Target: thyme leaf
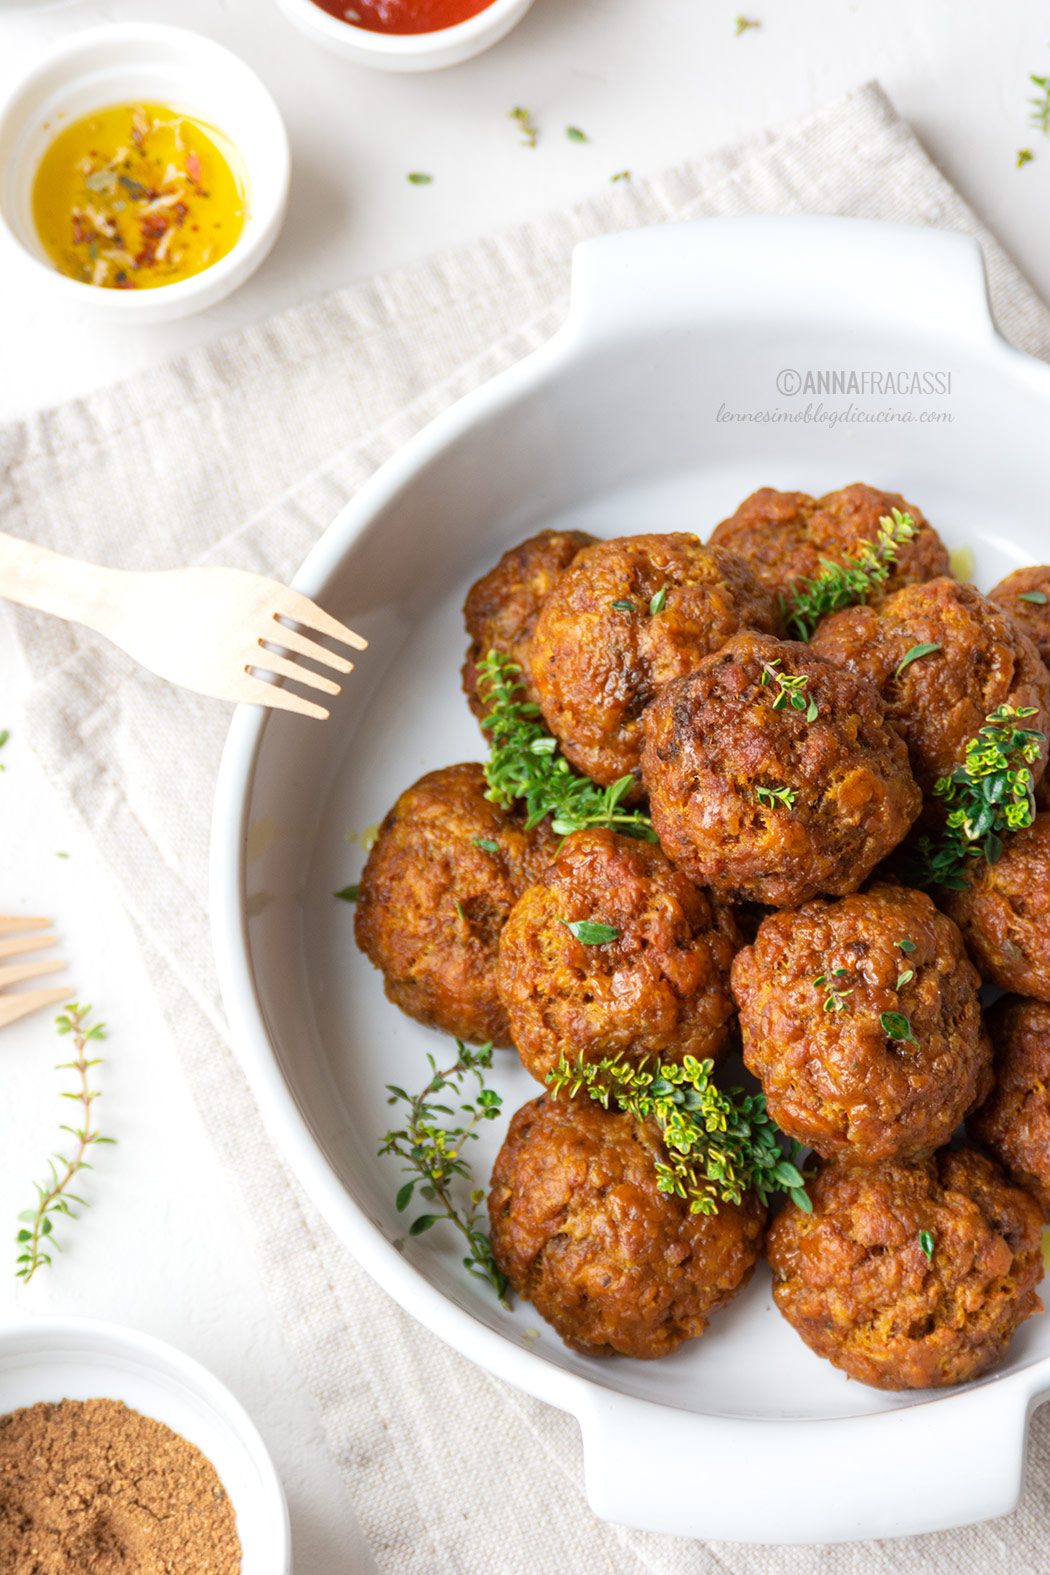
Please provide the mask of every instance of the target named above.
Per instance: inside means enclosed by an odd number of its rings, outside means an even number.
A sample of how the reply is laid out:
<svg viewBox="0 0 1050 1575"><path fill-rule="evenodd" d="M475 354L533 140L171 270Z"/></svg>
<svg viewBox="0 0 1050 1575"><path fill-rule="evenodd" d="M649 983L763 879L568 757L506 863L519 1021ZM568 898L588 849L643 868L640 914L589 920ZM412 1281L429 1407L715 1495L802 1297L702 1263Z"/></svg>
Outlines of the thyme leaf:
<svg viewBox="0 0 1050 1575"><path fill-rule="evenodd" d="M919 1242L920 1248L928 1262L932 1262L935 1248L935 1239L932 1233L927 1230L922 1230L919 1235Z"/></svg>
<svg viewBox="0 0 1050 1575"><path fill-rule="evenodd" d="M409 183L418 186L427 185L433 183L433 176L427 173L418 171L408 172L406 178Z"/></svg>
<svg viewBox="0 0 1050 1575"><path fill-rule="evenodd" d="M580 943L590 946L607 944L619 938L620 932L616 927L603 923L583 920L579 921L559 920Z"/></svg>
<svg viewBox="0 0 1050 1575"><path fill-rule="evenodd" d="M1048 600L1047 593L1041 590L1035 590L1019 593L1018 599L1037 605L1046 605Z"/></svg>
<svg viewBox="0 0 1050 1575"><path fill-rule="evenodd" d="M896 1042L918 1042L908 1019L903 1014L895 1012L885 1012L880 1015L880 1024L886 1034Z"/></svg>
<svg viewBox="0 0 1050 1575"><path fill-rule="evenodd" d="M359 883L351 883L333 894L338 899L351 903L355 903L359 900L360 892L360 887Z"/></svg>
<svg viewBox="0 0 1050 1575"><path fill-rule="evenodd" d="M587 143L591 140L586 133L578 127L571 125L566 127L566 136L568 140L578 144L583 143Z"/></svg>
<svg viewBox="0 0 1050 1575"><path fill-rule="evenodd" d="M903 671L914 661L941 650L941 643L931 642L915 644L908 650L895 669L895 676L899 678Z"/></svg>

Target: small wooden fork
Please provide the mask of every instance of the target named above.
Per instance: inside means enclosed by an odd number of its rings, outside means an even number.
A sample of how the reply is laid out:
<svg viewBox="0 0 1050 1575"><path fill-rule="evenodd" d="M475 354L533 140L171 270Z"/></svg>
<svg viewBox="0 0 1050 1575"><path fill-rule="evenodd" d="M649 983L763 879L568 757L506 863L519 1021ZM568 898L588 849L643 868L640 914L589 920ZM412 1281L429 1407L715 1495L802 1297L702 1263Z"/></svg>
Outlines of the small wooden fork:
<svg viewBox="0 0 1050 1575"><path fill-rule="evenodd" d="M7 987L32 979L62 971L66 965L55 959L32 962L8 964L6 959L52 947L57 943L54 934L19 933L47 931L50 921L40 917L0 916L0 1029L35 1011L68 999L70 993L67 986L50 987L12 994L4 993Z"/></svg>
<svg viewBox="0 0 1050 1575"><path fill-rule="evenodd" d="M0 597L86 626L107 637L143 666L176 685L219 699L260 704L326 720L329 710L262 676L268 674L335 696L342 686L282 653L290 652L344 675L352 672L353 664L292 624L299 625L354 650L365 650L368 642L305 597L273 580L236 569L209 567L140 573L108 569L70 559L0 532Z"/></svg>

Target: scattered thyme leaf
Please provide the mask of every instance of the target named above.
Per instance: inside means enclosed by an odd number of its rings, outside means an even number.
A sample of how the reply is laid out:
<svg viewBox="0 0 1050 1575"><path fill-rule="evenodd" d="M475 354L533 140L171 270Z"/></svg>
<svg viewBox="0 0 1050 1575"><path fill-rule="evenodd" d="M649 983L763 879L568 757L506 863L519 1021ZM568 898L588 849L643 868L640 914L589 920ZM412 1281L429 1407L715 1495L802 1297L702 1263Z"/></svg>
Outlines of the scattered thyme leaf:
<svg viewBox="0 0 1050 1575"><path fill-rule="evenodd" d="M914 979L916 973L911 969L907 969L900 972L897 979L895 988L899 992L903 987Z"/></svg>
<svg viewBox="0 0 1050 1575"><path fill-rule="evenodd" d="M935 1248L935 1239L932 1233L927 1230L922 1230L919 1235L919 1242L920 1248L928 1262L932 1262Z"/></svg>
<svg viewBox="0 0 1050 1575"><path fill-rule="evenodd" d="M630 182L632 178L632 173L628 168L612 175L610 179L610 183L625 182Z"/></svg>
<svg viewBox="0 0 1050 1575"><path fill-rule="evenodd" d="M895 669L895 676L899 678L902 672L913 662L942 649L940 643L927 642L915 645L910 648Z"/></svg>
<svg viewBox="0 0 1050 1575"><path fill-rule="evenodd" d="M479 664L479 692L488 712L481 723L491 745L485 768L488 800L506 808L521 800L526 808L526 827L530 829L549 816L554 834L564 836L587 827L606 826L647 841L657 841L650 819L643 811L624 808L622 803L636 783L630 774L604 788L573 771L539 717L539 707L525 699L519 666L495 650Z"/></svg>
<svg viewBox="0 0 1050 1575"><path fill-rule="evenodd" d="M762 1093L746 1094L741 1088L720 1089L709 1079L714 1063L687 1055L681 1065L644 1061L639 1064L610 1058L590 1063L582 1057L572 1063L563 1055L546 1080L555 1098L566 1092L571 1098L583 1091L606 1109L613 1108L657 1124L667 1159L655 1161L656 1191L676 1195L688 1203L691 1214L713 1214L721 1202L739 1204L750 1188L764 1204L775 1192L786 1192L807 1213L812 1208L805 1190L806 1178L796 1163L800 1151L795 1144L786 1156L780 1145L780 1133L768 1114Z"/></svg>
<svg viewBox="0 0 1050 1575"><path fill-rule="evenodd" d="M587 143L591 140L586 133L578 127L570 125L566 127L566 136L568 140L578 144L583 143Z"/></svg>
<svg viewBox="0 0 1050 1575"><path fill-rule="evenodd" d="M55 857L64 860L69 860L71 856L68 851L56 851Z"/></svg>
<svg viewBox="0 0 1050 1575"><path fill-rule="evenodd" d="M903 938L895 942L896 947L906 954L912 954L917 948L915 942L907 938Z"/></svg>
<svg viewBox="0 0 1050 1575"><path fill-rule="evenodd" d="M1002 855L1004 834L1030 826L1035 817L1033 765L1039 758L1046 739L1041 731L1016 725L1037 713L1034 707L1001 706L987 716L985 724L966 745L963 764L935 783L933 795L944 802L947 811L945 827L938 841L922 835L904 857L901 868L905 878L913 885L960 890L969 885L969 872L976 859L994 865Z"/></svg>
<svg viewBox="0 0 1050 1575"><path fill-rule="evenodd" d="M408 172L406 178L409 183L417 186L430 185L433 181L433 177L431 174L419 171Z"/></svg>
<svg viewBox="0 0 1050 1575"><path fill-rule="evenodd" d="M457 899L454 902L454 909L457 916L462 922L467 923L467 916L461 901Z"/></svg>
<svg viewBox="0 0 1050 1575"><path fill-rule="evenodd" d="M0 732L0 749L4 748L8 742L10 737L10 731L3 728ZM0 763L0 772L4 772L6 768L3 763Z"/></svg>
<svg viewBox="0 0 1050 1575"><path fill-rule="evenodd" d="M825 970L813 980L815 988L825 987L825 998L823 1004L823 1010L828 1013L849 1011L848 998L853 992L854 987L844 988L830 981L848 976L848 970L840 967L830 971Z"/></svg>
<svg viewBox="0 0 1050 1575"><path fill-rule="evenodd" d="M650 600L649 607L649 611L651 615L655 616L659 614L664 610L667 600L667 587L660 587Z"/></svg>
<svg viewBox="0 0 1050 1575"><path fill-rule="evenodd" d="M737 15L735 23L735 36L739 37L747 31L761 28L762 24L760 20L746 17L742 15Z"/></svg>
<svg viewBox="0 0 1050 1575"><path fill-rule="evenodd" d="M885 1012L880 1015L880 1025L889 1038L897 1042L905 1042L918 1043L908 1018L901 1013L893 1012Z"/></svg>
<svg viewBox="0 0 1050 1575"><path fill-rule="evenodd" d="M355 903L359 900L360 892L360 887L359 883L351 883L333 894L338 899L351 903Z"/></svg>
<svg viewBox="0 0 1050 1575"><path fill-rule="evenodd" d="M530 110L519 106L508 112L508 118L512 119L518 126L522 133L522 145L532 148L536 148L539 138L539 131L532 119Z"/></svg>
<svg viewBox="0 0 1050 1575"><path fill-rule="evenodd" d="M477 837L472 838L473 845L477 847L481 850L490 854L498 853L499 849L498 843L492 839Z"/></svg>
<svg viewBox="0 0 1050 1575"><path fill-rule="evenodd" d="M407 1107L406 1125L386 1133L378 1150L380 1156L393 1155L410 1179L400 1187L395 1202L399 1213L405 1211L416 1192L433 1208L417 1217L409 1227L409 1236L416 1236L447 1220L466 1240L470 1252L463 1262L469 1273L489 1284L499 1298L504 1298L508 1284L494 1261L490 1239L480 1226L484 1190L473 1185L473 1176L463 1152L468 1142L477 1139L477 1128L501 1114L501 1096L486 1085L484 1073L492 1066L492 1044L473 1049L457 1040L458 1057L454 1065L441 1072L432 1054L427 1056L432 1075L421 1092L413 1096L395 1085L388 1085L390 1105L403 1104ZM455 1099L459 1125L446 1125L450 1108L438 1099L447 1090ZM477 1085L473 1098L465 1098L464 1084L472 1079ZM459 1181L469 1184L465 1201L458 1199Z"/></svg>
<svg viewBox="0 0 1050 1575"><path fill-rule="evenodd" d="M89 1056L89 1046L105 1038L105 1024L91 1022L92 1007L73 1002L55 1019L58 1035L73 1037L74 1053L70 1061L60 1064L58 1070L75 1072L78 1079L77 1089L62 1096L80 1106L80 1125L61 1124L61 1130L76 1140L72 1155L55 1154L48 1159L49 1175L47 1182L36 1184L37 1200L35 1208L20 1215L25 1227L17 1232L16 1276L28 1283L42 1266L51 1266L52 1259L47 1248L59 1245L54 1235L55 1216L61 1215L70 1220L78 1218L71 1205L82 1209L89 1206L86 1200L71 1190L71 1184L80 1172L91 1168L86 1156L92 1147L102 1144L112 1144L115 1140L101 1135L94 1117L94 1103L100 1096L98 1090L91 1087L91 1071L102 1063L101 1058Z"/></svg>
<svg viewBox="0 0 1050 1575"><path fill-rule="evenodd" d="M839 609L865 602L873 590L885 583L898 556L899 548L914 538L918 529L911 515L894 508L879 520L879 532L874 542L861 542L858 556L845 558L841 564L825 559L821 561L821 573L814 578L800 581L787 606L789 631L798 639L808 642L822 618Z"/></svg>
<svg viewBox="0 0 1050 1575"><path fill-rule="evenodd" d="M797 797L797 790L789 786L783 786L775 788L759 786L755 791L758 802L769 808L775 808L778 804L788 809L792 808Z"/></svg>
<svg viewBox="0 0 1050 1575"><path fill-rule="evenodd" d="M1035 590L1031 591L1019 593L1018 599L1037 605L1046 605L1048 600L1047 593L1041 590Z"/></svg>
<svg viewBox="0 0 1050 1575"><path fill-rule="evenodd" d="M635 603L627 599L618 599L611 602L612 609L628 614L634 614L637 610Z"/></svg>
<svg viewBox="0 0 1050 1575"><path fill-rule="evenodd" d="M579 921L570 921L560 920L564 927L581 943L589 946L607 944L619 938L620 932L617 928L604 923L583 920Z"/></svg>
<svg viewBox="0 0 1050 1575"><path fill-rule="evenodd" d="M1017 150L1016 163L1016 168L1020 169L1034 160L1035 156L1031 148L1022 148Z"/></svg>

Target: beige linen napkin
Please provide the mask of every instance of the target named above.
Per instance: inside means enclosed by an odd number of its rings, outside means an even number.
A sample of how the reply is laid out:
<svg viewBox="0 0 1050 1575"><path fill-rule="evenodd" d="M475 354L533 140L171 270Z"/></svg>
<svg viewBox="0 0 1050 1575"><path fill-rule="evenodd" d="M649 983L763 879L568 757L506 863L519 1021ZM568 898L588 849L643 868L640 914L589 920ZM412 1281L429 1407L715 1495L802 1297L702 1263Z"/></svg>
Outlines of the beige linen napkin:
<svg viewBox="0 0 1050 1575"><path fill-rule="evenodd" d="M230 1046L216 989L207 924L206 854L213 781L228 718L222 708L169 690L81 631L21 613L14 627L39 681L29 704L32 742L66 806L91 832L132 916L204 1119L245 1204L245 1217L292 1349L314 1393L333 1455L344 1471L380 1568L397 1575L640 1572L732 1571L744 1575L821 1571L1033 1572L1046 1567L1043 1510L1050 1487L1050 1428L1036 1417L1027 1494L1013 1518L980 1528L901 1542L822 1550L699 1545L600 1525L583 1499L576 1423L486 1376L405 1316L357 1267L308 1203L264 1135ZM653 180L621 184L578 208L299 307L160 370L0 431L0 507L7 529L58 549L126 567L164 567L199 559L289 576L340 507L376 466L440 409L544 340L563 317L573 243L602 231L705 214L817 211L934 225L981 236L999 323L1012 341L1050 360L1050 315L925 154L878 88L870 85L839 105Z"/></svg>

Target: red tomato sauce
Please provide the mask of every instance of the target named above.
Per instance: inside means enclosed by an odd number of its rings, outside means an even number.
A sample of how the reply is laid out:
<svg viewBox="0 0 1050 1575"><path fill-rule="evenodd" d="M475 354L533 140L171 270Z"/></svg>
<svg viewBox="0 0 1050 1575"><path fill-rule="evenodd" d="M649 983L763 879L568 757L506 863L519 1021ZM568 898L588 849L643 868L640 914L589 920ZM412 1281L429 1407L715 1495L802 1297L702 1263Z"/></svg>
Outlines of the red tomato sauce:
<svg viewBox="0 0 1050 1575"><path fill-rule="evenodd" d="M489 7L493 0L313 0L320 8L337 19L368 30L393 34L419 34L445 29L473 17Z"/></svg>

